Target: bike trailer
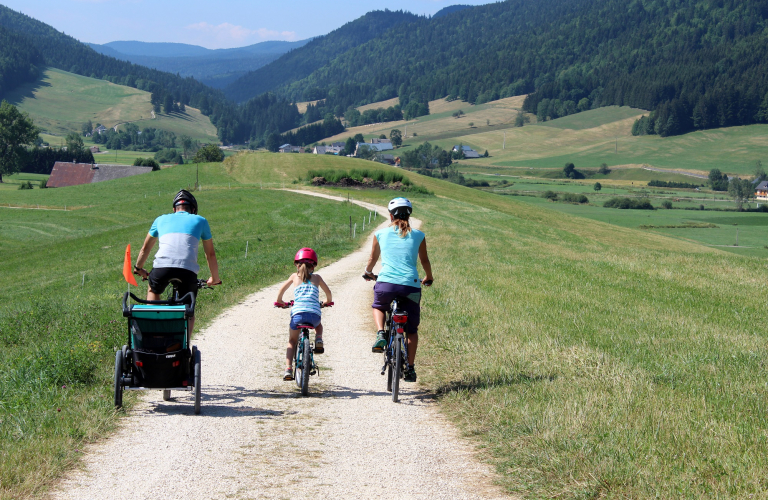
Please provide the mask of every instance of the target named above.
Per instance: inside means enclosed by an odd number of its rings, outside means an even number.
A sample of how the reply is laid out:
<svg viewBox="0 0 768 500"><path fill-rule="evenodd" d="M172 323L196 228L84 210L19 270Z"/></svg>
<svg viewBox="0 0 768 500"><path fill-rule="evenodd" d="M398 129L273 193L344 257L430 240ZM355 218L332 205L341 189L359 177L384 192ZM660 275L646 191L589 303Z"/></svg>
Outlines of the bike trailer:
<svg viewBox="0 0 768 500"><path fill-rule="evenodd" d="M129 320L130 344L133 354L133 363L136 368L137 384L147 388L163 388L187 386L190 373L189 364L191 353L188 346L186 307L182 305L148 305L139 304L132 306Z"/></svg>
<svg viewBox="0 0 768 500"><path fill-rule="evenodd" d="M195 414L200 412L200 352L193 345L190 349L188 322L194 315L195 300L192 294L185 296L186 301L146 301L138 298L132 294L126 293L123 302L123 316L127 318L128 334L128 343L116 354L115 377L115 406L122 406L122 390L163 389L163 399L170 400L170 390L195 391ZM140 303L128 305L129 297Z"/></svg>

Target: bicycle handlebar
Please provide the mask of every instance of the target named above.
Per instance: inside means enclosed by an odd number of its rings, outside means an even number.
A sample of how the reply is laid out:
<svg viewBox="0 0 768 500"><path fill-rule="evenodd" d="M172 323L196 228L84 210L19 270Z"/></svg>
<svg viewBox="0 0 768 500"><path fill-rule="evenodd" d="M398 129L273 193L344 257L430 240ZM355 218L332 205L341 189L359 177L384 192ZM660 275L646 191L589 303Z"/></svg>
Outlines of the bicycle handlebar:
<svg viewBox="0 0 768 500"><path fill-rule="evenodd" d="M289 302L274 302L274 306L280 308L288 308L294 305L294 301L292 300ZM322 308L331 307L334 305L334 302L329 302L327 303L321 303L320 307Z"/></svg>
<svg viewBox="0 0 768 500"><path fill-rule="evenodd" d="M364 273L361 277L367 281L377 281L379 276L371 273L370 275ZM422 284L427 287L431 286L433 284L433 280L423 280Z"/></svg>

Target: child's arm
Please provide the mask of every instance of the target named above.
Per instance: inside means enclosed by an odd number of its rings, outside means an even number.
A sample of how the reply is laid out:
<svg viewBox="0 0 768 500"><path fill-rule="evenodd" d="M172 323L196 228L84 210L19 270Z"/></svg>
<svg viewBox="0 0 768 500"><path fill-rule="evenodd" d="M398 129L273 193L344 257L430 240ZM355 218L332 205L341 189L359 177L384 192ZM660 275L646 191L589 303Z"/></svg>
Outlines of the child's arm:
<svg viewBox="0 0 768 500"><path fill-rule="evenodd" d="M284 282L280 289L279 289L277 297L277 302L281 303L285 302L283 300L283 296L284 294L294 281L294 277L297 275L295 273L290 276L288 280Z"/></svg>
<svg viewBox="0 0 768 500"><path fill-rule="evenodd" d="M322 278L321 276L315 274L314 276L318 279L318 283L317 284L322 290L325 294L326 298L326 304L332 302L333 302L332 295L332 294L329 288Z"/></svg>

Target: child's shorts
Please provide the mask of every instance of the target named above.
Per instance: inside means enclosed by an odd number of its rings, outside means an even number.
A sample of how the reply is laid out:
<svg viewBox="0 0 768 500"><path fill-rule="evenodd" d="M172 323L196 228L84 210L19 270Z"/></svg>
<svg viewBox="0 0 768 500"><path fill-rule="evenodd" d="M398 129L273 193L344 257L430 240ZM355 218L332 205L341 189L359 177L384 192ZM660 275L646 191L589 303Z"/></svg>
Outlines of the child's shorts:
<svg viewBox="0 0 768 500"><path fill-rule="evenodd" d="M292 316L289 327L293 330L298 330L298 325L303 324L310 324L316 327L317 325L321 323L321 316L314 313L308 312L299 312Z"/></svg>

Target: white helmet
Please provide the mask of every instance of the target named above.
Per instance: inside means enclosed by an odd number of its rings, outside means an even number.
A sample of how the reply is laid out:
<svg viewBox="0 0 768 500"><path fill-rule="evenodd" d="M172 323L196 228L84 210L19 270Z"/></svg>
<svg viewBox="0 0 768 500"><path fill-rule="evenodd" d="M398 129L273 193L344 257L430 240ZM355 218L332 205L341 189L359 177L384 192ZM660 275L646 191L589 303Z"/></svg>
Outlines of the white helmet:
<svg viewBox="0 0 768 500"><path fill-rule="evenodd" d="M390 213L397 219L407 220L412 212L412 206L411 202L407 199L402 197L398 197L390 201L388 205L388 209Z"/></svg>

